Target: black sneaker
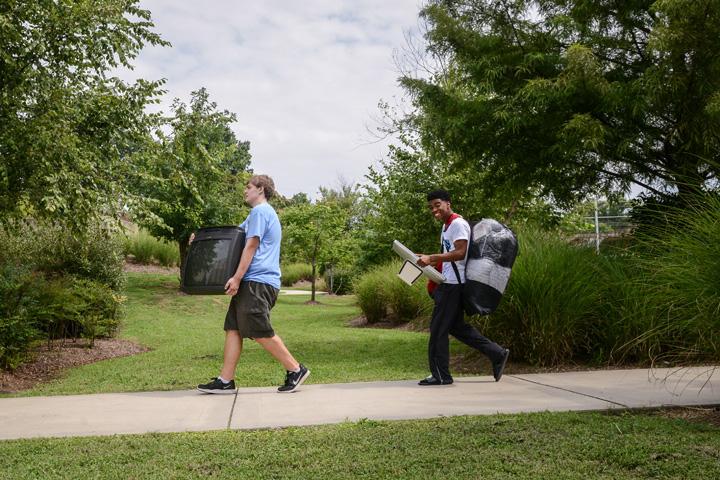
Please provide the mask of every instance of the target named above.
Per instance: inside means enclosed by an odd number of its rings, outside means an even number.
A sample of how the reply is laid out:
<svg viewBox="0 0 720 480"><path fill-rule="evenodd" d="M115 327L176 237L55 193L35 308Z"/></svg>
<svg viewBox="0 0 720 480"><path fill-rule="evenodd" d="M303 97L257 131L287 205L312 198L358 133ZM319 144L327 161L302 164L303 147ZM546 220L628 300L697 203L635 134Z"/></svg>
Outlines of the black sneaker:
<svg viewBox="0 0 720 480"><path fill-rule="evenodd" d="M504 369L510 353L509 349L504 349L503 355L501 359L497 362L493 363L493 375L496 382L500 380L503 374Z"/></svg>
<svg viewBox="0 0 720 480"><path fill-rule="evenodd" d="M429 376L419 382L418 385L425 386L432 386L449 385L453 383L453 379L440 380L433 376Z"/></svg>
<svg viewBox="0 0 720 480"><path fill-rule="evenodd" d="M303 383L305 379L309 376L310 372L304 365L300 364L300 370L296 372L287 371L284 385L278 388L278 392L284 393L288 393L293 391Z"/></svg>
<svg viewBox="0 0 720 480"><path fill-rule="evenodd" d="M219 378L215 377L210 383L198 385L197 389L202 392L212 394L232 394L236 393L236 390L234 380L231 380L227 383L223 383Z"/></svg>

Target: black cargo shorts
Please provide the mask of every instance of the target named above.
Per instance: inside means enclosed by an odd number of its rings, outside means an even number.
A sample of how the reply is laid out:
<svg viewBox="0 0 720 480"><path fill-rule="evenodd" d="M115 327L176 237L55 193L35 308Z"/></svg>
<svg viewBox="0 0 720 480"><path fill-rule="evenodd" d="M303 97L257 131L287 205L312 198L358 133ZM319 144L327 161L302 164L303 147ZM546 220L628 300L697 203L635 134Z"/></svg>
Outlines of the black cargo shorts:
<svg viewBox="0 0 720 480"><path fill-rule="evenodd" d="M226 316L224 330L237 330L243 338L272 338L275 334L270 322L270 311L275 304L279 290L268 284L250 281L241 281L237 294L232 297Z"/></svg>

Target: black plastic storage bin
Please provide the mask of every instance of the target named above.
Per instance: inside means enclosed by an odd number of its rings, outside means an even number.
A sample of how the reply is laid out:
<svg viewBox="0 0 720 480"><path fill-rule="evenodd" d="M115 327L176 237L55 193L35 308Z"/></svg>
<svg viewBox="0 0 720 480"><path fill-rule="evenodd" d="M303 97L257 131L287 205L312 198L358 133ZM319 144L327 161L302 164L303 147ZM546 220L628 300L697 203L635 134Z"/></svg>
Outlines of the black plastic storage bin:
<svg viewBox="0 0 720 480"><path fill-rule="evenodd" d="M245 243L245 233L243 229L237 226L204 227L197 231L188 251L186 260L183 269L183 282L181 288L184 293L202 295L225 294L224 288L226 283L236 272Z"/></svg>

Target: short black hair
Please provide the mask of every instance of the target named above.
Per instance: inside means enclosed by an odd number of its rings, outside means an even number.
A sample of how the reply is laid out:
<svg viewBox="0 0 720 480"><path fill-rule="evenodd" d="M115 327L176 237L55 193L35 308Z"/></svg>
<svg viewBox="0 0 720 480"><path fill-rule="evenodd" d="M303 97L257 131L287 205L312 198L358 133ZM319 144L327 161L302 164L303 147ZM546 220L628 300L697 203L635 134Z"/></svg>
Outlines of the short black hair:
<svg viewBox="0 0 720 480"><path fill-rule="evenodd" d="M431 201L437 199L450 202L451 200L450 195L446 190L442 189L438 189L432 191L427 194L427 201Z"/></svg>

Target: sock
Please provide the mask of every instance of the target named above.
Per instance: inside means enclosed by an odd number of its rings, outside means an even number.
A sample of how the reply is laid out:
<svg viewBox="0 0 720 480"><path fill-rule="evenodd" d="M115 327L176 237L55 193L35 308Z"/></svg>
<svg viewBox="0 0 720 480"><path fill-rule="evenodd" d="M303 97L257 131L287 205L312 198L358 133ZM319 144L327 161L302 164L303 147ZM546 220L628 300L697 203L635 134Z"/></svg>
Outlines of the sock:
<svg viewBox="0 0 720 480"><path fill-rule="evenodd" d="M300 372L300 370L301 370L299 366L296 369L292 370L291 371L291 372L296 373Z"/></svg>
<svg viewBox="0 0 720 480"><path fill-rule="evenodd" d="M231 380L226 380L220 376L216 377L224 384L228 384L230 381Z"/></svg>

